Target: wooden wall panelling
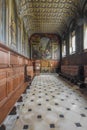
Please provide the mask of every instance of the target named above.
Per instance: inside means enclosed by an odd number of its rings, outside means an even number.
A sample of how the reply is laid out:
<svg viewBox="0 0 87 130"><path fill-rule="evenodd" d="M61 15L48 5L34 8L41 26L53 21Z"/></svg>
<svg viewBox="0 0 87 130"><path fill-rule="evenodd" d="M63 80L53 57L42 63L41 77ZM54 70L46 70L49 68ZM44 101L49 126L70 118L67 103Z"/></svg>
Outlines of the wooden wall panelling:
<svg viewBox="0 0 87 130"><path fill-rule="evenodd" d="M19 81L20 85L24 83L24 66L21 66L20 69L20 76Z"/></svg>
<svg viewBox="0 0 87 130"><path fill-rule="evenodd" d="M66 66L61 66L61 69L62 73L68 74L73 76L78 74L78 66L74 66L64 65Z"/></svg>
<svg viewBox="0 0 87 130"><path fill-rule="evenodd" d="M25 65L28 65L28 59L25 59Z"/></svg>
<svg viewBox="0 0 87 130"><path fill-rule="evenodd" d="M7 91L8 97L11 93L12 95L13 89L14 91L13 84L13 76L14 78L13 68L8 68L7 71Z"/></svg>
<svg viewBox="0 0 87 130"><path fill-rule="evenodd" d="M27 75L30 75L31 77L32 79L34 75L33 69L33 66L27 66Z"/></svg>
<svg viewBox="0 0 87 130"><path fill-rule="evenodd" d="M0 48L0 67L8 67L10 63L9 55L9 51L4 49L1 47Z"/></svg>
<svg viewBox="0 0 87 130"><path fill-rule="evenodd" d="M10 97L11 98L8 98L6 102L5 102L3 106L0 107L0 124L1 124L7 115L8 113L9 115L9 113L13 107L15 103L19 98L22 93L23 93L26 88L26 87L28 84L29 83L24 83L22 86L18 87Z"/></svg>
<svg viewBox="0 0 87 130"><path fill-rule="evenodd" d="M3 69L0 69L0 102L4 100L7 96L7 90L6 77L6 73L7 72L3 71Z"/></svg>
<svg viewBox="0 0 87 130"><path fill-rule="evenodd" d="M18 65L18 55L12 52L10 54L10 64L13 65Z"/></svg>
<svg viewBox="0 0 87 130"><path fill-rule="evenodd" d="M18 77L17 79L19 72L18 74L16 68L14 68L13 72L14 70L14 74L13 83L14 91L18 86Z"/></svg>
<svg viewBox="0 0 87 130"><path fill-rule="evenodd" d="M56 72L56 68L58 68L58 63L60 63L56 60L41 60L41 70L43 73L45 69L49 72Z"/></svg>
<svg viewBox="0 0 87 130"><path fill-rule="evenodd" d="M24 59L25 61L24 57L20 56L18 58L19 65L24 65L25 63L25 62Z"/></svg>
<svg viewBox="0 0 87 130"><path fill-rule="evenodd" d="M14 75L13 82L14 89L15 89L20 86L20 81L19 83L20 75L20 68L18 67L14 67L13 70Z"/></svg>
<svg viewBox="0 0 87 130"><path fill-rule="evenodd" d="M25 70L25 65L28 65L27 69L27 73L33 78L34 75L33 70L32 61L29 60L25 57L21 55L16 52L15 52L8 48L3 45L0 48L0 123L1 123L10 111L12 108L14 104L18 99L25 89L29 83L25 82L25 76L24 78ZM6 68L3 68L4 67Z"/></svg>
<svg viewBox="0 0 87 130"><path fill-rule="evenodd" d="M87 65L85 65L84 68L84 74L86 78L87 76Z"/></svg>
<svg viewBox="0 0 87 130"><path fill-rule="evenodd" d="M31 62L32 61L28 60L28 65L31 65Z"/></svg>
<svg viewBox="0 0 87 130"><path fill-rule="evenodd" d="M63 58L61 64L64 65L87 65L87 52L83 52L79 54L73 54Z"/></svg>

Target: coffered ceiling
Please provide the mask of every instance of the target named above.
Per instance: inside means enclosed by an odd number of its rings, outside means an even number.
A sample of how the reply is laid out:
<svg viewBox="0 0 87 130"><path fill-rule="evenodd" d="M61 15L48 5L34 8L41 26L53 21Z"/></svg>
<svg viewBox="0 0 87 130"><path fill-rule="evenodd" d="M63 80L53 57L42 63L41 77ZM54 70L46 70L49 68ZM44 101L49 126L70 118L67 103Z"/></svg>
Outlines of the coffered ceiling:
<svg viewBox="0 0 87 130"><path fill-rule="evenodd" d="M35 33L57 33L61 35L64 30L66 29L69 22L72 18L77 17L79 9L80 9L80 0L16 0L17 4L18 13L23 20L24 22L25 27L29 35L31 35Z"/></svg>

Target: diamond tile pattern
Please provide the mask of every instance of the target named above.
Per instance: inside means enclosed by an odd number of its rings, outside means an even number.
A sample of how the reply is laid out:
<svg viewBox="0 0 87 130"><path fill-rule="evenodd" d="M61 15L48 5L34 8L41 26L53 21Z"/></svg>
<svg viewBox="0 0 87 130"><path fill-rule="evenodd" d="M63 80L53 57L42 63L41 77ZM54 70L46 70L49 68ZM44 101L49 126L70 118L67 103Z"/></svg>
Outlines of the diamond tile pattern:
<svg viewBox="0 0 87 130"><path fill-rule="evenodd" d="M76 89L78 87L74 86L72 87L60 79L57 75L57 78L56 75L44 74L40 74L40 75L35 77L33 80L29 90L28 89L26 94L23 94L23 103L17 104L17 116L21 117L19 118L13 118L14 116L7 117L7 118L4 123L6 126L6 130L25 130L23 129L30 130L73 130L87 130L87 97L84 98L83 93L82 95L78 88L78 92ZM41 92L39 93L40 88L41 88ZM48 99L49 99L49 101L45 101ZM62 102L61 99L64 99ZM46 90L46 91L44 90L45 88ZM47 94L47 95L44 94L48 93ZM72 95L69 94L72 93ZM32 99L33 101L33 102L31 101ZM78 99L80 100L75 100ZM52 90L52 94L51 92ZM24 103L24 107L23 105Z"/></svg>

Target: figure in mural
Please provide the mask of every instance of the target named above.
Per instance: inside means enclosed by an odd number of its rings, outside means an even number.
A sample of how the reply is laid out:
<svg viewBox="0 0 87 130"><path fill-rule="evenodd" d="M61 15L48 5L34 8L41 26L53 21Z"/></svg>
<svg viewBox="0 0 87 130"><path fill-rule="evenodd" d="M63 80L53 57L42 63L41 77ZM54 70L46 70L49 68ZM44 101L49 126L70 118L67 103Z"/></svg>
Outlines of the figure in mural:
<svg viewBox="0 0 87 130"><path fill-rule="evenodd" d="M13 19L11 19L11 27L10 25L11 31L11 38L12 40L11 39L12 44L16 44L16 27L15 23Z"/></svg>
<svg viewBox="0 0 87 130"><path fill-rule="evenodd" d="M58 49L58 42L57 38L53 37L52 38L43 36L39 36L39 37L38 39L38 35L37 37L33 38L31 45L32 43L32 58L37 59L42 59L46 60L46 59L50 60L51 59L56 59L54 60L58 59L58 54L59 56Z"/></svg>
<svg viewBox="0 0 87 130"><path fill-rule="evenodd" d="M44 52L46 52L45 58L48 59L52 58L51 57L51 54L49 50L48 49Z"/></svg>
<svg viewBox="0 0 87 130"><path fill-rule="evenodd" d="M17 35L16 27L17 23L16 18L15 5L16 7L15 2L13 2L11 1L12 6L11 7L11 18L10 29L11 37L11 41L12 47L16 49L16 33Z"/></svg>
<svg viewBox="0 0 87 130"><path fill-rule="evenodd" d="M41 54L38 46L37 45L33 45L32 48L33 52L32 50L32 57L35 59L41 59Z"/></svg>
<svg viewBox="0 0 87 130"><path fill-rule="evenodd" d="M41 50L41 58L44 59L50 59L51 57L51 49L53 48L50 48L50 43L51 45L50 39L46 37L42 37L40 41L40 45L42 49Z"/></svg>

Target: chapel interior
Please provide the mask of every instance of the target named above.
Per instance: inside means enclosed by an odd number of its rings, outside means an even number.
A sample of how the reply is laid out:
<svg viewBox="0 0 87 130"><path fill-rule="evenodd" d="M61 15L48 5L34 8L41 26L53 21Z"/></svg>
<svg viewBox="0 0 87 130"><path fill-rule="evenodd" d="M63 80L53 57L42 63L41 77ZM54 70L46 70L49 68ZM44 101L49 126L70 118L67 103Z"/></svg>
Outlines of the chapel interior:
<svg viewBox="0 0 87 130"><path fill-rule="evenodd" d="M71 130L87 130L87 0L0 0L0 130Z"/></svg>

